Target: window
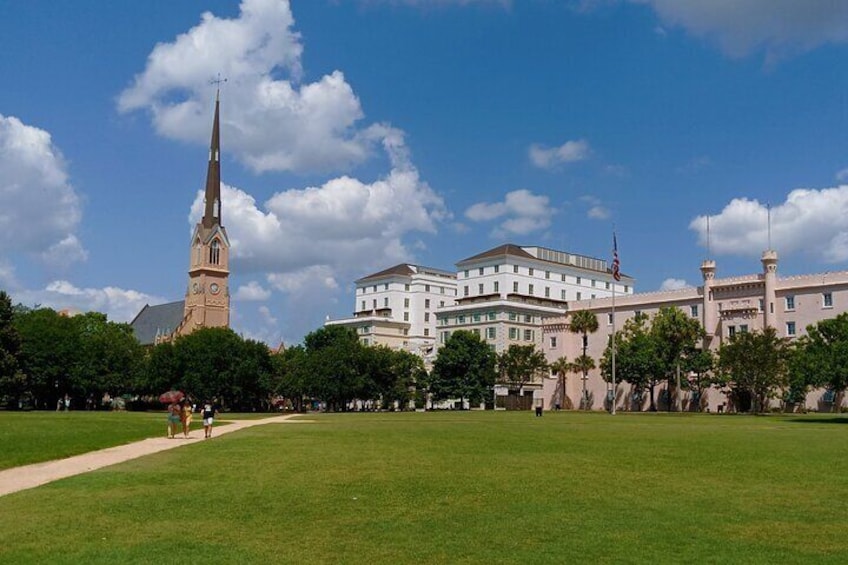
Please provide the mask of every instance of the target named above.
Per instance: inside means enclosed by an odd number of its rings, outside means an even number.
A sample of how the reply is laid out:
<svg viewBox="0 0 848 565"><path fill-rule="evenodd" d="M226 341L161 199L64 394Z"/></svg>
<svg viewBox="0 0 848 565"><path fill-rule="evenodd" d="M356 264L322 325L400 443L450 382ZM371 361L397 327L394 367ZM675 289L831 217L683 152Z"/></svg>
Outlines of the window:
<svg viewBox="0 0 848 565"><path fill-rule="evenodd" d="M366 303L363 299L363 301L361 301L361 310L363 310L363 312L366 308Z"/></svg>
<svg viewBox="0 0 848 565"><path fill-rule="evenodd" d="M384 302L383 306L384 308L388 308L389 306L389 299L388 297L384 297Z"/></svg>
<svg viewBox="0 0 848 565"><path fill-rule="evenodd" d="M458 316L457 317L457 324L464 324L465 322L465 317L464 315L460 315Z"/></svg>
<svg viewBox="0 0 848 565"><path fill-rule="evenodd" d="M480 330L479 328L475 328L472 330L474 334L478 337L480 337Z"/></svg>
<svg viewBox="0 0 848 565"><path fill-rule="evenodd" d="M634 313L634 317L637 317L641 315L642 314L641 310L635 310Z"/></svg>
<svg viewBox="0 0 848 565"><path fill-rule="evenodd" d="M832 293L828 292L829 293L823 293L823 307L826 308L833 308Z"/></svg>
<svg viewBox="0 0 848 565"><path fill-rule="evenodd" d="M442 344L444 344L448 338L450 333L449 331L444 331L446 332L441 332L441 335L440 340Z"/></svg>
<svg viewBox="0 0 848 565"><path fill-rule="evenodd" d="M796 323L793 321L788 321L790 322L786 322L786 332L787 336L795 336L796 334Z"/></svg>
<svg viewBox="0 0 848 565"><path fill-rule="evenodd" d="M517 340L518 338L518 332L517 328L513 327L509 328L509 339L512 340Z"/></svg>
<svg viewBox="0 0 848 565"><path fill-rule="evenodd" d="M605 288L606 290L610 290L610 282L605 282Z"/></svg>
<svg viewBox="0 0 848 565"><path fill-rule="evenodd" d="M591 280L591 285L593 288L597 286L596 285L597 281L594 279Z"/></svg>
<svg viewBox="0 0 848 565"><path fill-rule="evenodd" d="M591 299L595 299L597 295L593 293L591 295Z"/></svg>
<svg viewBox="0 0 848 565"><path fill-rule="evenodd" d="M404 316L403 317L404 321L408 322L409 320L409 312L404 312Z"/></svg>
<svg viewBox="0 0 848 565"><path fill-rule="evenodd" d="M467 286L464 286L463 295L467 297L468 295L469 297L469 286L465 285Z"/></svg>
<svg viewBox="0 0 848 565"><path fill-rule="evenodd" d="M565 274L561 274L561 282L566 282L566 276Z"/></svg>
<svg viewBox="0 0 848 565"><path fill-rule="evenodd" d="M578 301L582 299L582 293L580 292L576 292L576 300L578 300Z"/></svg>
<svg viewBox="0 0 848 565"><path fill-rule="evenodd" d="M425 299L425 309L429 309L431 304L431 303L430 299Z"/></svg>
<svg viewBox="0 0 848 565"><path fill-rule="evenodd" d="M209 262L216 265L219 264L220 258L220 244L218 239L214 239L211 244L209 254Z"/></svg>
<svg viewBox="0 0 848 565"><path fill-rule="evenodd" d="M464 276L466 279L469 275L469 272L466 268L466 270L464 270Z"/></svg>
<svg viewBox="0 0 848 565"><path fill-rule="evenodd" d="M386 283L384 285L384 290L389 290L389 285L390 284Z"/></svg>
<svg viewBox="0 0 848 565"><path fill-rule="evenodd" d="M494 327L490 327L486 329L486 335L487 339L496 339L496 328Z"/></svg>
<svg viewBox="0 0 848 565"><path fill-rule="evenodd" d="M410 299L408 298L404 298L404 308L409 308L410 303Z"/></svg>
<svg viewBox="0 0 848 565"><path fill-rule="evenodd" d="M549 340L550 348L553 349L557 347L557 337L555 336L550 336Z"/></svg>
<svg viewBox="0 0 848 565"><path fill-rule="evenodd" d="M410 284L405 284L404 290L408 292L410 289Z"/></svg>
<svg viewBox="0 0 848 565"><path fill-rule="evenodd" d="M493 285L494 289L494 292L499 292L499 281L494 281Z"/></svg>
<svg viewBox="0 0 848 565"><path fill-rule="evenodd" d="M545 286L544 293L545 298L550 298L550 288Z"/></svg>
<svg viewBox="0 0 848 565"><path fill-rule="evenodd" d="M475 313L472 317L473 322L480 322L481 318L481 316L479 313Z"/></svg>
<svg viewBox="0 0 848 565"><path fill-rule="evenodd" d="M483 293L484 295L484 283L483 285L482 283L478 285L478 294L482 295Z"/></svg>
<svg viewBox="0 0 848 565"><path fill-rule="evenodd" d="M510 312L508 316L508 318L510 321L514 321L518 318L517 317L516 313L512 312Z"/></svg>
<svg viewBox="0 0 848 565"><path fill-rule="evenodd" d="M744 324L739 326L739 332L742 333L747 333L748 331L748 325L747 325Z"/></svg>
<svg viewBox="0 0 848 565"><path fill-rule="evenodd" d="M377 286L375 285L373 285L373 292L376 292L377 290Z"/></svg>
<svg viewBox="0 0 848 565"><path fill-rule="evenodd" d="M513 292L516 293L518 292L518 287L519 283L517 282L513 282Z"/></svg>
<svg viewBox="0 0 848 565"><path fill-rule="evenodd" d="M581 285L582 284L581 281L581 277L577 276L579 277L576 277L576 283L577 285Z"/></svg>
<svg viewBox="0 0 848 565"><path fill-rule="evenodd" d="M427 284L425 286L425 292L430 292L430 286L431 285Z"/></svg>
<svg viewBox="0 0 848 565"><path fill-rule="evenodd" d="M611 312L607 314L607 323L608 325L612 325L613 321L613 315Z"/></svg>
<svg viewBox="0 0 848 565"><path fill-rule="evenodd" d="M499 265L494 265L493 267L494 273L499 273Z"/></svg>
<svg viewBox="0 0 848 565"><path fill-rule="evenodd" d="M525 329L524 332L524 341L533 341L533 331L529 329Z"/></svg>
<svg viewBox="0 0 848 565"><path fill-rule="evenodd" d="M624 288L624 292L627 293L628 293L630 289L629 290L629 285L625 285Z"/></svg>
<svg viewBox="0 0 848 565"><path fill-rule="evenodd" d="M376 299L373 299L372 302L372 309L376 309L377 307L377 303Z"/></svg>
<svg viewBox="0 0 848 565"><path fill-rule="evenodd" d="M445 287L440 287L440 294L444 295L445 293Z"/></svg>
<svg viewBox="0 0 848 565"><path fill-rule="evenodd" d="M497 320L496 319L497 317L495 312L488 312L487 315L487 319L491 321Z"/></svg>
<svg viewBox="0 0 848 565"><path fill-rule="evenodd" d="M566 291L567 290L563 289L561 291L561 297L560 295L561 300L565 301L566 299Z"/></svg>
<svg viewBox="0 0 848 565"><path fill-rule="evenodd" d="M514 273L518 273L519 272L519 268L518 265L513 265L513 271Z"/></svg>
<svg viewBox="0 0 848 565"><path fill-rule="evenodd" d="M691 305L690 308L690 313L692 317L698 317L699 313L698 309L698 305Z"/></svg>
<svg viewBox="0 0 848 565"><path fill-rule="evenodd" d="M785 308L787 311L791 311L795 309L795 297L793 296L786 296L785 299Z"/></svg>
<svg viewBox="0 0 848 565"><path fill-rule="evenodd" d="M529 295L533 295L534 293L534 286L533 284L529 284L528 287L528 293Z"/></svg>
<svg viewBox="0 0 848 565"><path fill-rule="evenodd" d="M533 319L532 315L528 314L525 314L524 317L524 322L527 323L532 323L533 321Z"/></svg>
<svg viewBox="0 0 848 565"><path fill-rule="evenodd" d="M764 299L760 298L758 301L758 311L760 312L764 311Z"/></svg>
<svg viewBox="0 0 848 565"><path fill-rule="evenodd" d="M545 279L550 279L550 273L551 275L550 271L545 271Z"/></svg>
<svg viewBox="0 0 848 565"><path fill-rule="evenodd" d="M429 328L424 328L424 336L427 337L429 336Z"/></svg>
<svg viewBox="0 0 848 565"><path fill-rule="evenodd" d="M430 314L429 312L425 312L424 315L424 322L429 322L430 320Z"/></svg>
<svg viewBox="0 0 848 565"><path fill-rule="evenodd" d="M533 268L529 268L528 270L528 274L529 276L533 276L534 274L534 270Z"/></svg>
<svg viewBox="0 0 848 565"><path fill-rule="evenodd" d="M484 273L484 269L485 268L481 267L479 269L479 275L483 275Z"/></svg>
<svg viewBox="0 0 848 565"><path fill-rule="evenodd" d="M728 336L732 338L733 337L736 335L736 327L734 326L729 326L728 329Z"/></svg>
<svg viewBox="0 0 848 565"><path fill-rule="evenodd" d="M439 308L444 307L445 304L444 301L439 301Z"/></svg>

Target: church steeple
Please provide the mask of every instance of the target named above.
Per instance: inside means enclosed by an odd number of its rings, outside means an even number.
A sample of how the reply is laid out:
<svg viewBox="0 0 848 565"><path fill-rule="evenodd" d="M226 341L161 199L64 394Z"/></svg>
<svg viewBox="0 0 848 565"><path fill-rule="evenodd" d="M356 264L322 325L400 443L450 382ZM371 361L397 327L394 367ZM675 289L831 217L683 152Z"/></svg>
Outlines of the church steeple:
<svg viewBox="0 0 848 565"><path fill-rule="evenodd" d="M221 225L221 199L220 146L219 117L219 89L216 96L213 127L210 146L210 150L205 192L205 211L201 223L206 228L211 228L217 225Z"/></svg>

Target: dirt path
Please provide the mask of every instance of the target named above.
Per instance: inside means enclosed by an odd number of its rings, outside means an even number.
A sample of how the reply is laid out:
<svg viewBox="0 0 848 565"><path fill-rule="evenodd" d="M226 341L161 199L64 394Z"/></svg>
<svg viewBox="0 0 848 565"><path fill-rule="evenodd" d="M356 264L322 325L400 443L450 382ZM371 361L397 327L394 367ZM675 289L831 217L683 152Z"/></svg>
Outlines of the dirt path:
<svg viewBox="0 0 848 565"><path fill-rule="evenodd" d="M0 471L0 496L39 486L53 481L162 451L172 449L204 440L202 428L191 431L188 438L179 437L174 439L163 438L151 438L129 444L108 448L63 459L16 467ZM291 423L306 422L306 420L289 420L296 415L285 415L268 418L252 420L234 420L223 426L216 426L213 430L213 438L249 427L266 424L287 422Z"/></svg>

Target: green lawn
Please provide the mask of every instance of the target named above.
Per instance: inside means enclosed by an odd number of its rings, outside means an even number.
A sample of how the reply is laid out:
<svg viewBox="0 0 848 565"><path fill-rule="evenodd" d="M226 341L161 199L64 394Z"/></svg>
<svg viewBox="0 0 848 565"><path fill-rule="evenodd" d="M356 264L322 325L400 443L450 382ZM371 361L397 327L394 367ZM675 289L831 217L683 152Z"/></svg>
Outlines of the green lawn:
<svg viewBox="0 0 848 565"><path fill-rule="evenodd" d="M166 412L90 412L86 411L56 412L45 411L19 412L0 411L0 470L12 467L68 457L95 450L124 444L151 437L166 436ZM222 417L226 419L243 418L254 418L258 415L228 414ZM194 414L192 430L202 428L200 415Z"/></svg>
<svg viewBox="0 0 848 565"><path fill-rule="evenodd" d="M756 563L848 563L848 517L843 509L848 487L848 418L654 415L551 413L536 419L529 413L431 413L308 415L312 423L276 424L255 427L0 498L0 563L132 563L165 562L178 558L219 563L405 563L619 563L623 562Z"/></svg>

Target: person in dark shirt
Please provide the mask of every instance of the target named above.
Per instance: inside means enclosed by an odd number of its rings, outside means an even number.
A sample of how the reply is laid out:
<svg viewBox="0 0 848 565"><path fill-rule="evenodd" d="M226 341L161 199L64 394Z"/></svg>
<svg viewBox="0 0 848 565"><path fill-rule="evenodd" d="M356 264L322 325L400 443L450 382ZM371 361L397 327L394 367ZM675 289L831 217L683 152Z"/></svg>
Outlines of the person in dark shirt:
<svg viewBox="0 0 848 565"><path fill-rule="evenodd" d="M208 439L212 437L212 427L217 410L213 403L207 400L204 404L202 411L203 425L204 426L205 438Z"/></svg>

